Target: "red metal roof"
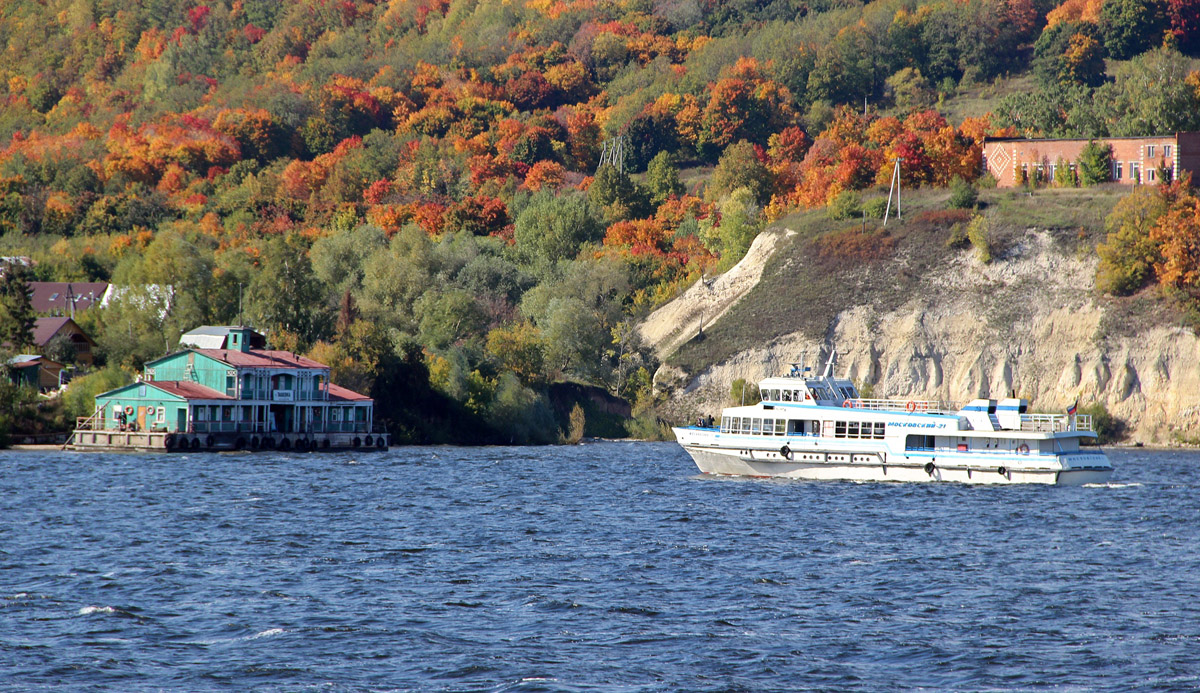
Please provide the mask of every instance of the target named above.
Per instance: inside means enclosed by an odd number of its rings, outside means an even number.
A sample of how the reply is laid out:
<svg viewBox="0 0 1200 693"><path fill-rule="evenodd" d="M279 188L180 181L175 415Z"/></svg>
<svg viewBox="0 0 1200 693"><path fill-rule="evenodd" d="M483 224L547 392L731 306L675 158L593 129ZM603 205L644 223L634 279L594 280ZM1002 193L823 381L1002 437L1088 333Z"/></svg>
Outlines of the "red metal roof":
<svg viewBox="0 0 1200 693"><path fill-rule="evenodd" d="M195 351L230 365L237 366L263 368L288 368L327 369L328 366L287 351L253 349L248 352L224 349L202 349L196 348Z"/></svg>
<svg viewBox="0 0 1200 693"><path fill-rule="evenodd" d="M235 398L191 381L149 381L146 383L173 395L189 400L194 399L211 400L209 399L232 400Z"/></svg>
<svg viewBox="0 0 1200 693"><path fill-rule="evenodd" d="M328 387L329 397L329 401L333 402L344 401L352 401L357 402L368 401L372 401L370 397L360 394L338 385L330 383Z"/></svg>

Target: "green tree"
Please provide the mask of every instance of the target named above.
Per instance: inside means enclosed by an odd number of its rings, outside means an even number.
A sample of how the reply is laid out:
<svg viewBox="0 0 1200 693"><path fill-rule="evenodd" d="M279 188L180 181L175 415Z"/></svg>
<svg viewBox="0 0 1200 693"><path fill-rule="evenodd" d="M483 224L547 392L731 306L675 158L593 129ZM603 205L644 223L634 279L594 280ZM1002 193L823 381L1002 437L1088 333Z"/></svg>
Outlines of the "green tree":
<svg viewBox="0 0 1200 693"><path fill-rule="evenodd" d="M1111 58L1118 60L1128 60L1160 42L1163 32L1167 27L1166 3L1162 0L1105 0L1101 5L1098 25L1106 49Z"/></svg>
<svg viewBox="0 0 1200 693"><path fill-rule="evenodd" d="M648 193L639 186L625 173L606 163L599 168L587 192L587 200L597 209L602 210L605 220L609 223L644 216L649 213L650 198Z"/></svg>
<svg viewBox="0 0 1200 693"><path fill-rule="evenodd" d="M1112 150L1111 145L1099 143L1092 139L1082 150L1078 161L1079 177L1081 184L1085 186L1090 186L1110 181L1112 166Z"/></svg>
<svg viewBox="0 0 1200 693"><path fill-rule="evenodd" d="M1109 105L1112 134L1118 136L1144 136L1148 133L1167 133L1200 130L1200 94L1187 80L1192 70L1191 61L1172 48L1158 48L1145 53L1130 61L1117 67L1113 82L1096 91L1095 101Z"/></svg>
<svg viewBox="0 0 1200 693"><path fill-rule="evenodd" d="M6 344L16 351L33 346L33 330L36 320L30 297L28 282L29 273L23 265L9 264L3 268L3 273L0 277L0 344Z"/></svg>
<svg viewBox="0 0 1200 693"><path fill-rule="evenodd" d="M685 190L684 186L680 179L679 170L674 161L674 157L668 152L659 152L649 163L646 176L646 184L651 196L651 204L656 207L669 197L682 195Z"/></svg>
<svg viewBox="0 0 1200 693"><path fill-rule="evenodd" d="M594 216L586 199L578 196L555 197L548 194L538 194L517 217L514 227L515 250L519 259L539 277L546 278L552 275L558 262L573 259L584 243L597 241L601 238L603 230L599 222Z"/></svg>
<svg viewBox="0 0 1200 693"><path fill-rule="evenodd" d="M417 300L414 306L414 316L418 322L418 338L421 343L434 350L443 350L451 345L476 336L482 336L486 322L486 318L471 294L458 289L451 289L446 291L429 290Z"/></svg>
<svg viewBox="0 0 1200 693"><path fill-rule="evenodd" d="M716 200L731 194L739 188L747 188L752 195L755 202L761 204L769 198L772 181L771 173L759 158L754 145L748 141L742 140L727 148L720 158L707 187L707 194L710 199Z"/></svg>
<svg viewBox="0 0 1200 693"><path fill-rule="evenodd" d="M763 228L764 222L761 209L757 204L751 191L747 188L739 188L722 200L719 206L720 215L711 215L699 224L700 239L709 250L721 257L721 267L729 268L744 256L754 239Z"/></svg>
<svg viewBox="0 0 1200 693"><path fill-rule="evenodd" d="M314 274L301 238L298 234L290 234L286 237L270 242L263 251L260 267L245 292L245 312L258 327L276 331L282 330L299 336L302 344L310 344L326 335L331 325L331 310L326 301L327 289Z"/></svg>

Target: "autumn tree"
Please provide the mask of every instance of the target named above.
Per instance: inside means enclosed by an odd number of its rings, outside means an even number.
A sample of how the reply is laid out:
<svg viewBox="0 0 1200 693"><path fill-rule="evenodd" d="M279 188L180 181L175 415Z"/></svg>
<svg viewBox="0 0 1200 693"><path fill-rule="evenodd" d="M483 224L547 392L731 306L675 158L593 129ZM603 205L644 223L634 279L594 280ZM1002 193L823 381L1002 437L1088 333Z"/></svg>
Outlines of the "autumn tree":
<svg viewBox="0 0 1200 693"><path fill-rule="evenodd" d="M1167 205L1158 191L1150 187L1139 186L1119 201L1105 221L1108 237L1096 248L1100 259L1096 279L1096 287L1101 292L1120 295L1131 293L1141 288L1151 277L1156 265L1162 262L1157 242L1150 236L1167 210Z"/></svg>

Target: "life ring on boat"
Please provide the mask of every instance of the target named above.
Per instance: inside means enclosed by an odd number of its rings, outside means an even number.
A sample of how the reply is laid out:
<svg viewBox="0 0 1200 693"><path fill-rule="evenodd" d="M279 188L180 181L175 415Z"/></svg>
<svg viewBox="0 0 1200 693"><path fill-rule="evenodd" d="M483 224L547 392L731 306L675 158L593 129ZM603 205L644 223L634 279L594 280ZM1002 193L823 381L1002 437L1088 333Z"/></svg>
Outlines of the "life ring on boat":
<svg viewBox="0 0 1200 693"><path fill-rule="evenodd" d="M1006 467L1002 466L1000 466L997 471L1002 476L1008 477L1007 476L1008 471Z"/></svg>
<svg viewBox="0 0 1200 693"><path fill-rule="evenodd" d="M932 462L927 462L924 466L924 470L928 475L932 476L936 468L935 464Z"/></svg>
<svg viewBox="0 0 1200 693"><path fill-rule="evenodd" d="M855 406L854 402L848 399L843 402L842 407L845 408L854 408Z"/></svg>
<svg viewBox="0 0 1200 693"><path fill-rule="evenodd" d="M781 456L786 459L790 458L791 452L789 446L785 445L781 447L779 452Z"/></svg>
<svg viewBox="0 0 1200 693"><path fill-rule="evenodd" d="M134 409L131 405L127 405L124 410L124 411L126 415L130 415L134 414Z"/></svg>
<svg viewBox="0 0 1200 693"><path fill-rule="evenodd" d="M917 408L916 402L911 400L907 402L905 407L906 411L910 413L915 412Z"/></svg>
<svg viewBox="0 0 1200 693"><path fill-rule="evenodd" d="M1017 449L1017 452L1021 454L1029 454L1029 446L1025 444L1021 444Z"/></svg>

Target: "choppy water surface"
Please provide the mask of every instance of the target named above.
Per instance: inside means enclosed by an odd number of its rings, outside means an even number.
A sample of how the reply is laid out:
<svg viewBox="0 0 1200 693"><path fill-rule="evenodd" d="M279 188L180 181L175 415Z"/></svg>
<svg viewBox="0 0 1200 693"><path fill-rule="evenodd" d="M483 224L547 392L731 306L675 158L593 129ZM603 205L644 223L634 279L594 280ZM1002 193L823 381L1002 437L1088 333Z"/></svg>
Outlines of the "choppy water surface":
<svg viewBox="0 0 1200 693"><path fill-rule="evenodd" d="M674 444L600 443L568 448L414 448L376 455L104 455L0 453L0 685L11 689L198 690L668 691L969 689L1192 690L1200 688L1200 454L1111 451L1118 472L1108 487L1062 488L783 482L699 478L689 458Z"/></svg>

